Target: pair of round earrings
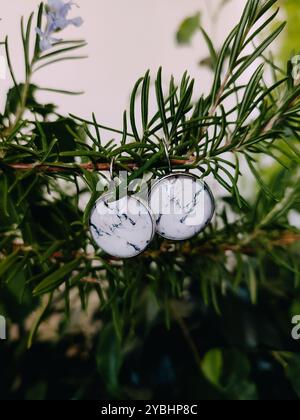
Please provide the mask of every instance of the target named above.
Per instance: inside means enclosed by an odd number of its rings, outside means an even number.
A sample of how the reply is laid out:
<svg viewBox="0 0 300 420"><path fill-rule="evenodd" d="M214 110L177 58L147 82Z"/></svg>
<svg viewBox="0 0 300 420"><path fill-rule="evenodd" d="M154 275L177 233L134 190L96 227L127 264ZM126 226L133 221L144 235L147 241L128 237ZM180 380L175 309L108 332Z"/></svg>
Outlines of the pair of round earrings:
<svg viewBox="0 0 300 420"><path fill-rule="evenodd" d="M149 194L148 203L135 195L124 197L118 200L113 200L110 193L104 194L96 203L91 213L90 220L90 228L93 239L100 248L111 256L124 259L137 256L147 249L154 238L155 233L166 239L174 241L182 241L190 239L200 233L211 221L215 210L214 197L208 185L195 175L183 172L172 172L171 164L166 144L164 142L170 173L155 182Z"/></svg>

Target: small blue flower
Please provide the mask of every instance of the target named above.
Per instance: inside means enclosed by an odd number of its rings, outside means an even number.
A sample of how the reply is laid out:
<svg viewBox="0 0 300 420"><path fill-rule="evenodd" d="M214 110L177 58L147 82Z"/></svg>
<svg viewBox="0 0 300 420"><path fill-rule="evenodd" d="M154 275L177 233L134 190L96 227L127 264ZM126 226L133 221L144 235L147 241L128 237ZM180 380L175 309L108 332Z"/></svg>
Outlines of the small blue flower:
<svg viewBox="0 0 300 420"><path fill-rule="evenodd" d="M49 35L45 32L42 32L39 28L35 28L37 33L40 37L40 50L43 52L49 49L57 42L62 41Z"/></svg>
<svg viewBox="0 0 300 420"><path fill-rule="evenodd" d="M53 44L61 40L54 37L53 36L54 33L64 29L69 26L73 25L77 27L81 26L83 22L82 18L79 17L71 19L67 18L68 14L75 3L70 1L65 3L61 0L48 0L47 12L46 13L47 19L46 30L43 32L40 28L36 28L36 31L40 38L40 48L42 52L45 51L53 46Z"/></svg>
<svg viewBox="0 0 300 420"><path fill-rule="evenodd" d="M78 17L73 19L67 19L68 14L75 3L71 2L65 3L61 0L48 0L49 13L53 19L53 24L54 30L61 30L65 29L68 25L80 26L83 22L82 18Z"/></svg>

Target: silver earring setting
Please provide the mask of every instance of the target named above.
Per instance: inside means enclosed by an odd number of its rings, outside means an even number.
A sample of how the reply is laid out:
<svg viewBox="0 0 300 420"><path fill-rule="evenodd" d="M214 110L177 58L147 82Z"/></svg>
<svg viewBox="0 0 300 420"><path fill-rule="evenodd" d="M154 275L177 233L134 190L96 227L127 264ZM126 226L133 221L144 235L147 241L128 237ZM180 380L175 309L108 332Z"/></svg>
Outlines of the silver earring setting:
<svg viewBox="0 0 300 420"><path fill-rule="evenodd" d="M99 247L108 254L114 257L121 258L132 258L142 253L149 245L153 239L155 234L155 221L152 212L148 206L140 200L133 197L125 197L117 201L110 201L111 197L109 194L101 197L96 203L92 211L90 219L90 227L93 238Z"/></svg>
<svg viewBox="0 0 300 420"><path fill-rule="evenodd" d="M95 243L104 251L113 257L125 259L135 257L145 251L151 243L156 233L166 239L174 241L184 241L192 238L204 230L211 221L215 211L215 203L213 195L207 184L200 178L193 174L186 172L176 172L172 170L167 143L163 141L170 172L155 182L151 189L149 196L149 205L142 199L134 195L126 195L116 201L112 193L106 193L97 201L90 215L90 230ZM113 178L113 160L110 173L111 181Z"/></svg>
<svg viewBox="0 0 300 420"><path fill-rule="evenodd" d="M189 239L197 235L206 228L211 221L213 217L215 209L215 203L213 195L207 184L195 175L189 173L177 172L172 172L171 163L169 156L167 143L164 140L163 143L169 167L169 174L163 177L156 182L150 192L149 203L152 210L156 218L156 232L165 239L176 241L181 241Z"/></svg>
<svg viewBox="0 0 300 420"><path fill-rule="evenodd" d="M133 258L145 251L152 241L155 235L156 224L154 215L148 205L141 199L131 196L125 196L118 200L113 199L113 194L109 193L103 195L96 203L91 213L90 220L90 229L93 239L100 248L108 254L117 258ZM113 163L112 161L110 177L113 179Z"/></svg>
<svg viewBox="0 0 300 420"><path fill-rule="evenodd" d="M192 174L184 173L173 173L162 178L153 186L150 196L150 206L156 218L156 232L164 238L175 241L181 241L189 239L197 235L206 228L211 221L214 214L215 205L213 196L208 186L201 180Z"/></svg>

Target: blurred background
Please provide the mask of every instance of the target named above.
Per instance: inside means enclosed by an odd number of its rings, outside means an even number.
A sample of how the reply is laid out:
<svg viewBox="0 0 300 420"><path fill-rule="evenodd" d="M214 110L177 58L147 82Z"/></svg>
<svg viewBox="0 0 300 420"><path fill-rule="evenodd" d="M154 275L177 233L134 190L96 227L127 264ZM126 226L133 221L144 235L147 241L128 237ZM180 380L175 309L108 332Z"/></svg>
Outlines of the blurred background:
<svg viewBox="0 0 300 420"><path fill-rule="evenodd" d="M36 76L35 82L42 86L84 91L84 95L76 98L62 96L44 95L43 99L50 102L54 100L59 104L61 113L68 112L88 118L94 111L100 120L113 127L122 126L122 114L128 103L130 92L137 79L149 69L155 74L160 66L164 67L164 78L168 82L172 73L178 80L186 70L195 78L198 92L207 92L213 75L208 69L198 66L198 61L208 55L207 48L199 33L189 47L184 46L179 48L176 42L176 32L182 20L187 16L193 15L200 10L202 14L202 22L215 41L216 45L220 44L233 25L237 23L241 12L245 4L245 0L234 0L225 2L224 8L220 9L221 0L154 0L150 1L142 0L76 0L79 9L74 8L72 14L83 16L84 24L80 29L68 28L64 33L64 37L73 39L82 38L88 42L87 53L88 59L75 62L71 61L46 68ZM39 5L39 0L13 0L5 4L5 12L1 13L0 33L2 38L7 34L13 47L12 54L17 74L22 78L23 58L18 26L21 16L28 16ZM10 86L10 80L5 81L1 80L0 84L2 92ZM2 106L6 98L2 96L0 100Z"/></svg>

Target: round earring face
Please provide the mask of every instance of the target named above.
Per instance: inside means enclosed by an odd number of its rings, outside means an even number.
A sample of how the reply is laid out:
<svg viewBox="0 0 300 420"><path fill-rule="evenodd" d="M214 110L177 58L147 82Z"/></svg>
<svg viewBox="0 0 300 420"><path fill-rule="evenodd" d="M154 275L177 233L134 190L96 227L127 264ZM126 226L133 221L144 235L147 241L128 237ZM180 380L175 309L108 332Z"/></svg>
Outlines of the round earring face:
<svg viewBox="0 0 300 420"><path fill-rule="evenodd" d="M149 207L140 200L133 197L125 197L117 201L110 202L111 195L107 194L99 199L92 211L90 219L90 229L93 237L98 246L109 255L119 258L131 258L136 256L143 252L148 246L152 240L155 234L155 219Z"/></svg>
<svg viewBox="0 0 300 420"><path fill-rule="evenodd" d="M194 175L182 173L168 175L159 180L152 189L150 196L150 206L156 218L156 230L159 235L170 240L180 241L189 239L200 233L211 221L215 210L214 198L208 186L202 181Z"/></svg>

